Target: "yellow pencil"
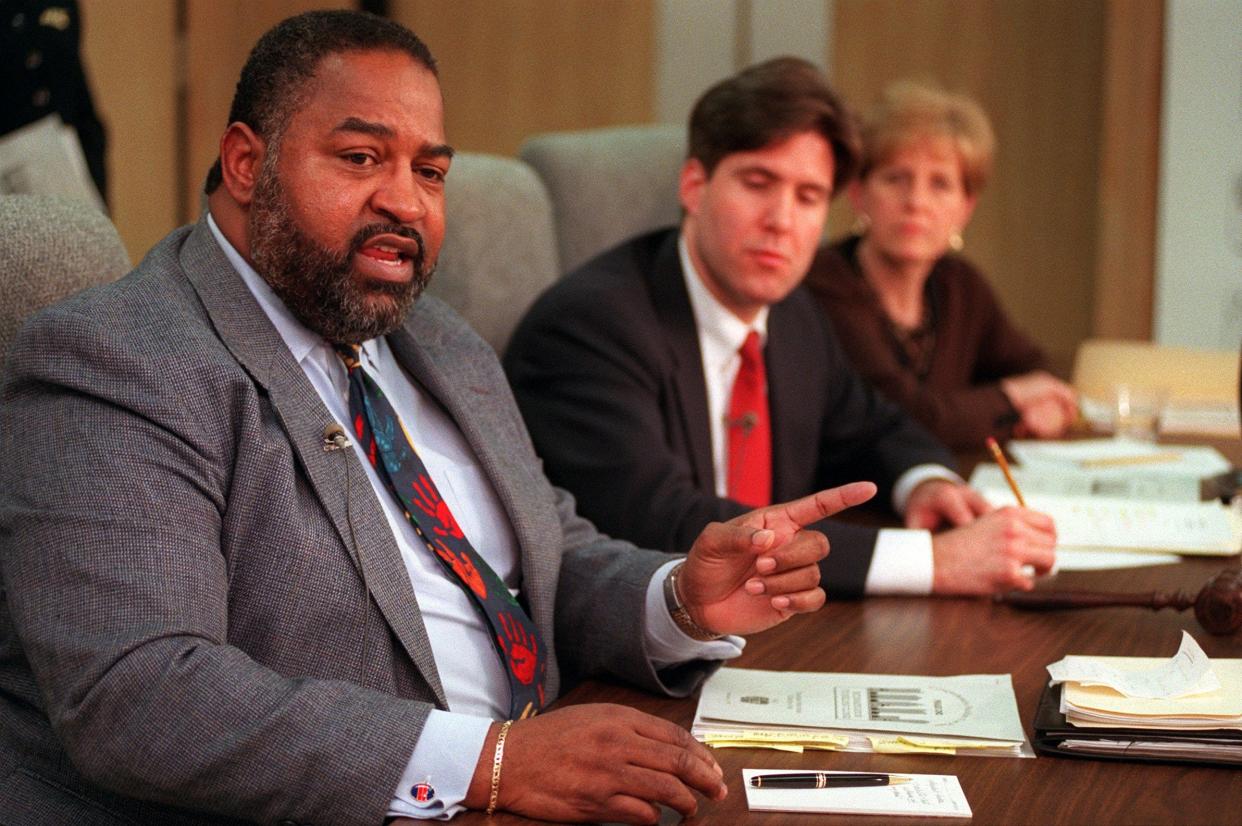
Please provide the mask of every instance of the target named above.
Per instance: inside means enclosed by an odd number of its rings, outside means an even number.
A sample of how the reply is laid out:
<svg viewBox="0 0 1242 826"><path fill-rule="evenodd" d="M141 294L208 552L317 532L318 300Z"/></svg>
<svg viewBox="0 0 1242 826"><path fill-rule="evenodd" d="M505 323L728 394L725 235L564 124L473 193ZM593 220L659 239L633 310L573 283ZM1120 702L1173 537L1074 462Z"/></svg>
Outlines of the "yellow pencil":
<svg viewBox="0 0 1242 826"><path fill-rule="evenodd" d="M1023 496L1012 474L1007 461L997 441L992 437L988 437L986 441L988 447L1000 468L1017 501L1018 505L1025 508L1026 506Z"/></svg>

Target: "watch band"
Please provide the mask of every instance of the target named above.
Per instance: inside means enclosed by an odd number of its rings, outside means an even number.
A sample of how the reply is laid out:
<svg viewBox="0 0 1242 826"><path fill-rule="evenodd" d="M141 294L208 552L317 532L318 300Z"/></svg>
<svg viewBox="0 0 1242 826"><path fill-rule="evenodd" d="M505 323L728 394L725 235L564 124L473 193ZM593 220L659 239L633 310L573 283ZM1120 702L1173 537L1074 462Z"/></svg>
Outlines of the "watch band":
<svg viewBox="0 0 1242 826"><path fill-rule="evenodd" d="M724 635L712 632L699 626L691 617L689 613L681 602L676 587L676 580L685 562L678 563L669 573L663 584L663 592L667 609L674 622L681 631L691 638L698 641L709 641L721 639Z"/></svg>

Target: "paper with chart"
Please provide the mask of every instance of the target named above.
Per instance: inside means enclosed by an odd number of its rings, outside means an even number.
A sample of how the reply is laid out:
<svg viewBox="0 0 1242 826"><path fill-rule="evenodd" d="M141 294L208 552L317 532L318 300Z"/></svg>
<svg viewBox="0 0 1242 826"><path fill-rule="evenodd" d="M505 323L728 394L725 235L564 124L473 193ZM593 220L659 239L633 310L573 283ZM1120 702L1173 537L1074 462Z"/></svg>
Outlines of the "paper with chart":
<svg viewBox="0 0 1242 826"><path fill-rule="evenodd" d="M771 773L767 770L743 769L743 784L746 791L748 808L752 811L773 811L904 816L942 816L967 818L973 815L956 775L901 774L912 779L909 783L879 787L830 788L820 789L755 788L750 785L752 776Z"/></svg>
<svg viewBox="0 0 1242 826"><path fill-rule="evenodd" d="M786 672L724 667L705 682L691 733L706 743L715 738L743 740L745 732L771 732L794 739L802 732L831 732L849 737L845 750L994 754L1008 756L1033 756L1023 731L1009 675L964 675L948 677L866 674ZM757 738L751 747L771 747Z"/></svg>

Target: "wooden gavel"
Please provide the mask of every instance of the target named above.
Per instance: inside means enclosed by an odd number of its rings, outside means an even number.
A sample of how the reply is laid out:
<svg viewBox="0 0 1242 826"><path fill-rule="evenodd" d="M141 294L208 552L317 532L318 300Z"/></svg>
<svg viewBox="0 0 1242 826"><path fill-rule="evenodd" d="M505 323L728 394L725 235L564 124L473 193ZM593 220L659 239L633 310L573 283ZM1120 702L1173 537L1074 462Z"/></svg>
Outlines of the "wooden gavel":
<svg viewBox="0 0 1242 826"><path fill-rule="evenodd" d="M996 601L1029 610L1051 610L1127 606L1145 607L1158 610L1168 607L1179 611L1193 606L1196 618L1203 628L1213 634L1220 635L1230 634L1242 627L1242 568L1222 570L1210 579L1195 596L1183 590L1174 592L1126 593L1113 593L1086 591L1052 591L1012 592L996 595Z"/></svg>

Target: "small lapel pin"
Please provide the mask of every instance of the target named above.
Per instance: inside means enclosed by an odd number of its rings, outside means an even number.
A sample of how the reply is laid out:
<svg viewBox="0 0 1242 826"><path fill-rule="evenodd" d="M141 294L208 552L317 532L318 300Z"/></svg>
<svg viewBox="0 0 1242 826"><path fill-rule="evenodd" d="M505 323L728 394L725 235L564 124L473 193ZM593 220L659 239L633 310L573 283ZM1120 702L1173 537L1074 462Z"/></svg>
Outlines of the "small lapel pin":
<svg viewBox="0 0 1242 826"><path fill-rule="evenodd" d="M343 428L338 423L333 423L326 426L323 431L322 437L323 451L328 452L344 449L350 447L350 442Z"/></svg>

